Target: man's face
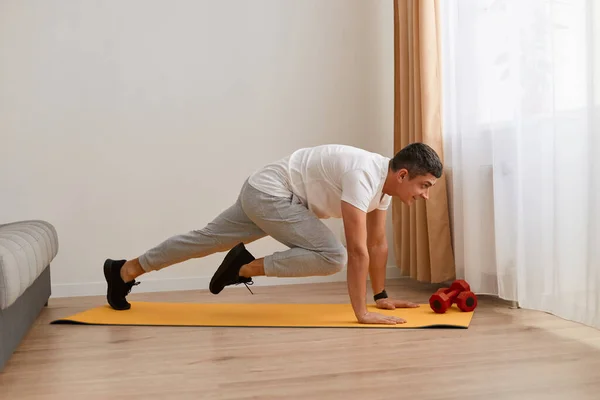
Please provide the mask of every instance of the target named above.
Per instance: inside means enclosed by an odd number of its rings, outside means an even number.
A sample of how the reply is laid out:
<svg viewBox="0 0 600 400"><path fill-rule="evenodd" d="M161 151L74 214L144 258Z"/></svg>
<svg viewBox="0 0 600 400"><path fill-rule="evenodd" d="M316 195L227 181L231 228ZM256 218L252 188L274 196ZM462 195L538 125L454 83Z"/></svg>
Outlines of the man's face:
<svg viewBox="0 0 600 400"><path fill-rule="evenodd" d="M407 170L399 170L397 177L397 185L396 196L404 203L409 206L413 204L417 200L421 198L427 200L429 197L429 188L436 184L437 179L431 174L415 176L414 178L410 179Z"/></svg>

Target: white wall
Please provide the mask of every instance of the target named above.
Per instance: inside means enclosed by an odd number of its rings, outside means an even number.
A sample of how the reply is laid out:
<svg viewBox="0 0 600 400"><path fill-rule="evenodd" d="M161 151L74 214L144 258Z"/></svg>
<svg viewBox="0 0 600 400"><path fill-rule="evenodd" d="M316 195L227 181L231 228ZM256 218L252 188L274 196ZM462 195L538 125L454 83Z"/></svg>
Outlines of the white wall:
<svg viewBox="0 0 600 400"><path fill-rule="evenodd" d="M60 251L53 263L52 277L54 296L100 294L105 290L101 269L104 258L132 258L171 235L200 228L234 201L245 177L263 164L301 147L326 143L347 143L391 156L393 152L393 3L383 0L225 1L221 0L172 2L153 0L88 2L11 0L0 2L0 186L2 190L0 222L39 218L53 222L59 233ZM136 291L204 288L223 256L219 254L144 276ZM258 257L283 247L269 238L249 246ZM340 222L329 224L341 235ZM333 279L346 279L340 273Z"/></svg>

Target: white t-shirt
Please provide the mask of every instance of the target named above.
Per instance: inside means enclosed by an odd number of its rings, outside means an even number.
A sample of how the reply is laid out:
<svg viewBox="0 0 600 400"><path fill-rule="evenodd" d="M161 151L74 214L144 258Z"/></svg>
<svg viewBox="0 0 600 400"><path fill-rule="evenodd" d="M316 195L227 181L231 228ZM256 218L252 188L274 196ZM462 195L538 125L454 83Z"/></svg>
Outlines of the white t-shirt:
<svg viewBox="0 0 600 400"><path fill-rule="evenodd" d="M342 145L324 145L315 147L299 149L290 155L268 165L249 176L249 184L255 188L273 196L289 198L292 192L320 218L341 218L341 202L345 201L365 212L369 212L376 209L387 210L391 200L390 195L382 195L382 189L387 175L390 158L350 146Z"/></svg>

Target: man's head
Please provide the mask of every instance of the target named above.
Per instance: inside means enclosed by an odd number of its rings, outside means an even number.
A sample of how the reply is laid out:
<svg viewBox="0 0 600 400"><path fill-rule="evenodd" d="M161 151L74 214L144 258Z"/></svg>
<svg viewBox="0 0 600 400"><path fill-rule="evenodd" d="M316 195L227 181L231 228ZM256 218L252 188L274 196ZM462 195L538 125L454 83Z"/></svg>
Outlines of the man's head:
<svg viewBox="0 0 600 400"><path fill-rule="evenodd" d="M419 198L428 199L429 193L429 188L435 184L437 179L441 177L443 168L440 158L434 150L429 146L423 143L412 143L403 148L394 156L390 162L388 176L384 188L384 192L392 196L398 197L402 202L410 206Z"/></svg>

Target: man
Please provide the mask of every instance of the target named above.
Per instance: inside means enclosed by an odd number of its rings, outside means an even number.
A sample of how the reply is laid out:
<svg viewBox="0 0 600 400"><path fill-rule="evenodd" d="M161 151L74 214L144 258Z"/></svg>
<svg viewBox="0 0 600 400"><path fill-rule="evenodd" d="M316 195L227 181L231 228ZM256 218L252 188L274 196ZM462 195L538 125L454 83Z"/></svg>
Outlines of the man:
<svg viewBox="0 0 600 400"><path fill-rule="evenodd" d="M107 259L104 265L104 272L108 287L107 301L115 310L128 310L130 306L126 299L137 277L147 272L156 271L183 261L229 250L222 263L213 276L209 286L211 293L218 294L228 285L251 284L256 276L279 277L303 277L336 274L347 264L347 281L350 300L358 322L372 324L393 324L406 322L401 318L368 311L366 300L366 282L369 275L377 307L383 309L393 309L397 307L417 307L417 304L390 299L384 290L388 248L385 230L387 210L393 195L409 206L419 198L428 199L430 189L442 173L442 163L433 149L423 143L413 143L402 149L391 159L375 153L344 145L325 145L297 150L292 154L257 171L246 180L236 202L203 228L169 238L137 258L128 261ZM270 236L287 246L288 250L279 252L257 259L243 246L265 236ZM320 219L343 218L347 249Z"/></svg>

